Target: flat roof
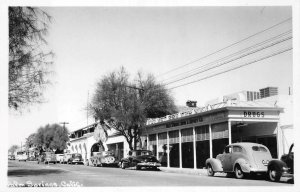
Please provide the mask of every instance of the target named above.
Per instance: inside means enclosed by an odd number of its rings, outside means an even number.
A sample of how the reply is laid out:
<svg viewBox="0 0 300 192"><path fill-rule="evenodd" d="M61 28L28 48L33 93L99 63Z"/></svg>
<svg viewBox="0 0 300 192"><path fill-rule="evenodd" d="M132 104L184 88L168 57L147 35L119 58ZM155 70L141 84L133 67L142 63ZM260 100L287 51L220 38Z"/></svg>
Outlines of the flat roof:
<svg viewBox="0 0 300 192"><path fill-rule="evenodd" d="M218 103L213 105L208 105L205 107L194 109L189 110L191 111L186 111L168 115L164 117L152 119L148 119L146 125L143 127L148 127L160 125L167 123L172 122L179 120L182 120L199 116L200 115L204 115L218 112L222 111L235 110L246 110L244 109L253 110L259 110L278 111L283 112L283 108L276 106L276 103L268 101L231 101L230 99L230 101Z"/></svg>

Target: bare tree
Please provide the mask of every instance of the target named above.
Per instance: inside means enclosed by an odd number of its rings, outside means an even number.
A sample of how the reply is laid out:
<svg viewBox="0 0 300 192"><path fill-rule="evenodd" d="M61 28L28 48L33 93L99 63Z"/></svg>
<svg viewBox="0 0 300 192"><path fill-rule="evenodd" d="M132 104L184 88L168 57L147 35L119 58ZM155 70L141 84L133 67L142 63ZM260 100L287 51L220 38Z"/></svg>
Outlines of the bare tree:
<svg viewBox="0 0 300 192"><path fill-rule="evenodd" d="M94 94L92 102L89 108L96 119L101 120L107 120L112 127L125 137L130 149L136 149L138 141L140 140L140 129L145 123L147 118L159 117L176 112L176 108L173 99L167 89L162 85L155 82L155 78L151 75L147 75L145 79L141 73L138 73L137 77L133 83L129 81L129 75L123 67L118 71L111 73L105 76L98 82L95 94Z"/></svg>
<svg viewBox="0 0 300 192"><path fill-rule="evenodd" d="M47 78L50 72L49 67L52 63L53 54L51 51L47 51L47 43L44 36L47 34L51 17L45 12L38 8L30 7L9 7L9 93L9 108L19 111L24 107L36 103L40 103L44 101L43 96L43 91L50 82Z"/></svg>

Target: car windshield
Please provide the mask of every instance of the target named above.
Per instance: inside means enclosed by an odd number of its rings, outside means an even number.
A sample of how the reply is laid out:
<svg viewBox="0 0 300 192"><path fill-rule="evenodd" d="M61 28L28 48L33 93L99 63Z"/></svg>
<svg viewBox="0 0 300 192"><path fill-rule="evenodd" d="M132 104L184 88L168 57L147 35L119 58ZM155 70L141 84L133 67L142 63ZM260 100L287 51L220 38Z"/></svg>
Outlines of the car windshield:
<svg viewBox="0 0 300 192"><path fill-rule="evenodd" d="M259 146L253 146L252 149L253 151L262 152L268 152L268 151L265 147Z"/></svg>
<svg viewBox="0 0 300 192"><path fill-rule="evenodd" d="M81 157L81 154L74 154L74 157Z"/></svg>

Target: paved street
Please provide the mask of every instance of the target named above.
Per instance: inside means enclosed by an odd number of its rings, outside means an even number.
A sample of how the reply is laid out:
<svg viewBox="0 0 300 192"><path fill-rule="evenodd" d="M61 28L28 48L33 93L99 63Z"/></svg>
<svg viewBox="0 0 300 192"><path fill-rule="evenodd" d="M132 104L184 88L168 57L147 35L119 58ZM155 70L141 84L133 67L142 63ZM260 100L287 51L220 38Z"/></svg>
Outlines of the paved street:
<svg viewBox="0 0 300 192"><path fill-rule="evenodd" d="M123 170L119 168L107 167L90 167L82 165L50 164L51 165L38 164L35 162L27 162L9 161L8 166L8 185L17 185L26 183L31 184L49 185L68 186L82 186L86 187L91 186L97 187L106 186L294 186L289 184L284 180L279 183L270 182L265 180L262 178L252 178L239 180L234 178L228 178L223 174L218 174L214 177L209 177L205 175L197 175L181 173L174 173L163 171L139 170L127 169Z"/></svg>

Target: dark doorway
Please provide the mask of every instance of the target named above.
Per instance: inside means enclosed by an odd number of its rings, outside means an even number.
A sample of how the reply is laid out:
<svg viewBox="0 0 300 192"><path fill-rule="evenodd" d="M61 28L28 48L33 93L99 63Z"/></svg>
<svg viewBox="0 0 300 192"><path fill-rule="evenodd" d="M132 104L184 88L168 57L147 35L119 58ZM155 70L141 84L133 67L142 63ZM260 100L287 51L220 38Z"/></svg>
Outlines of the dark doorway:
<svg viewBox="0 0 300 192"><path fill-rule="evenodd" d="M104 147L103 147L102 143L95 143L91 148L91 155L92 157L94 152L99 152L104 151Z"/></svg>
<svg viewBox="0 0 300 192"><path fill-rule="evenodd" d="M194 168L194 159L193 146L193 142L185 142L187 143L182 143L182 167L185 168Z"/></svg>
<svg viewBox="0 0 300 192"><path fill-rule="evenodd" d="M173 144L171 144L170 147L170 167L179 167L179 144L177 143Z"/></svg>
<svg viewBox="0 0 300 192"><path fill-rule="evenodd" d="M212 142L213 154L213 158L216 158L217 155L223 153L224 149L229 143L229 142L228 138L225 138L221 139L214 139Z"/></svg>
<svg viewBox="0 0 300 192"><path fill-rule="evenodd" d="M207 140L203 141L197 141L196 144L196 156L197 164L197 168L201 168L205 167L205 163L206 159L208 159L210 156L210 154L209 141Z"/></svg>

